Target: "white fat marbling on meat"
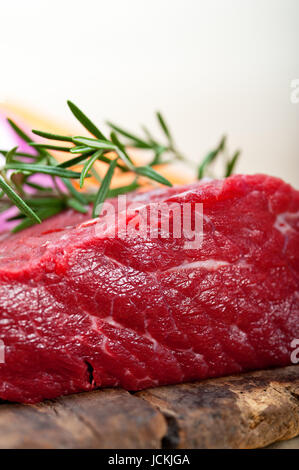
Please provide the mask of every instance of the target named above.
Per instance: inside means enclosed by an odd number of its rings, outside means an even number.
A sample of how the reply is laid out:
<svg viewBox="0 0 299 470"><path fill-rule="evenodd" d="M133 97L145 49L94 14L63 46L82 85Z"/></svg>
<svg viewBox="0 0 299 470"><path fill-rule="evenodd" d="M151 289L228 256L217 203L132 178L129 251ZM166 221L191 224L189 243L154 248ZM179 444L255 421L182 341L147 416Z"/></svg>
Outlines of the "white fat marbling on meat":
<svg viewBox="0 0 299 470"><path fill-rule="evenodd" d="M287 219L298 219L299 217L299 211L293 213L291 212L285 212L277 215L274 225L274 228L284 235L288 232L294 230L296 230L288 223Z"/></svg>

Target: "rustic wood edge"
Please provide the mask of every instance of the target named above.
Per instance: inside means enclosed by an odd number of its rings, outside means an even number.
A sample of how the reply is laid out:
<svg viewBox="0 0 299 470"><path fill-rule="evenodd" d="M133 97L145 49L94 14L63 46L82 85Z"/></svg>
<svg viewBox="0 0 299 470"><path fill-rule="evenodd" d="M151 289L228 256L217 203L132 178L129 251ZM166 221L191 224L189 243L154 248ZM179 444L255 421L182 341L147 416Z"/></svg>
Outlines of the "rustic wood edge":
<svg viewBox="0 0 299 470"><path fill-rule="evenodd" d="M168 421L168 431L164 439L164 446L170 448L195 448L210 449L219 448L248 449L265 447L278 441L288 440L299 435L299 366L290 366L282 368L254 372L193 383L149 389L138 393L142 398L158 408Z"/></svg>
<svg viewBox="0 0 299 470"><path fill-rule="evenodd" d="M222 448L245 449L269 446L276 448L288 446L277 443L299 436L299 366L290 366L282 368L261 371L192 383L159 387L136 393L131 393L118 389L108 389L68 396L34 405L0 404L0 448L106 448L110 449L157 448L194 448L209 449Z"/></svg>

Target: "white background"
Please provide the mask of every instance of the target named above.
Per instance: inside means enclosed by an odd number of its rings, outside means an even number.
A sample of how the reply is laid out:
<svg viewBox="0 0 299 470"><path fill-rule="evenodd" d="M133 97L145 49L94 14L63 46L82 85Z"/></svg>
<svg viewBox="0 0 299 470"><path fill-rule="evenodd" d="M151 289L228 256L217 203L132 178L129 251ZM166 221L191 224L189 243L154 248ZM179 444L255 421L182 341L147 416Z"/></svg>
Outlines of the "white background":
<svg viewBox="0 0 299 470"><path fill-rule="evenodd" d="M96 0L2 1L0 16L0 97L22 104L64 122L71 119L65 105L65 99L72 99L95 119L100 122L107 117L135 130L141 122L154 127L153 112L159 107L168 118L180 145L193 159L198 159L216 143L221 134L228 133L232 150L238 145L244 150L238 172L263 172L280 176L299 187L299 105L290 102L291 80L299 77L299 0Z"/></svg>

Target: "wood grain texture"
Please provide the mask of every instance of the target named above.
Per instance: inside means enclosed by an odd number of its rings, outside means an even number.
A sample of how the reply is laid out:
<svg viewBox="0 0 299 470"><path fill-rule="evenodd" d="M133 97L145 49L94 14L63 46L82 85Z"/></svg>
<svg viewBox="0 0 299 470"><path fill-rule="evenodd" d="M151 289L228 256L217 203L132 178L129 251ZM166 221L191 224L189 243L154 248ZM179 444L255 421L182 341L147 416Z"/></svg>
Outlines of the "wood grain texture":
<svg viewBox="0 0 299 470"><path fill-rule="evenodd" d="M272 449L299 449L299 437L296 437L296 438L284 441L280 441L273 444L267 447L267 448Z"/></svg>
<svg viewBox="0 0 299 470"><path fill-rule="evenodd" d="M114 448L159 448L167 427L164 417L154 407L123 390L108 390L97 391L69 396L35 405L0 404L0 448Z"/></svg>
<svg viewBox="0 0 299 470"><path fill-rule="evenodd" d="M34 405L24 405L4 403L0 404L0 448L108 448L112 449L159 448L248 448L263 447L299 435L299 366L290 366L285 368L262 371L193 383L154 388L133 394L117 389L108 389L68 396ZM280 443L275 445L282 448L288 443Z"/></svg>
<svg viewBox="0 0 299 470"><path fill-rule="evenodd" d="M174 448L252 448L263 447L280 440L291 439L299 434L299 366L294 366L277 369L262 371L188 384L155 388L140 392L138 395L159 409L168 420L168 432L164 439L164 447Z"/></svg>

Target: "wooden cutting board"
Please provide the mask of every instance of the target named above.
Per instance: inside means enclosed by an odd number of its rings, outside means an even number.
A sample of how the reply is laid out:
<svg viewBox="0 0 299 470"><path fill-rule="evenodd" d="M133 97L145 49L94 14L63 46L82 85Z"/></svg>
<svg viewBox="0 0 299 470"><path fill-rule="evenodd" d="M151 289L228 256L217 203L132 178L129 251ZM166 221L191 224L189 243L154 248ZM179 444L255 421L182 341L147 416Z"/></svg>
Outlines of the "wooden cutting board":
<svg viewBox="0 0 299 470"><path fill-rule="evenodd" d="M278 369L268 370L193 383L155 388L132 394L120 389L109 389L73 395L33 405L25 405L0 403L0 448L152 448L254 448L267 446L275 442L293 438L299 434L299 366L291 366Z"/></svg>

